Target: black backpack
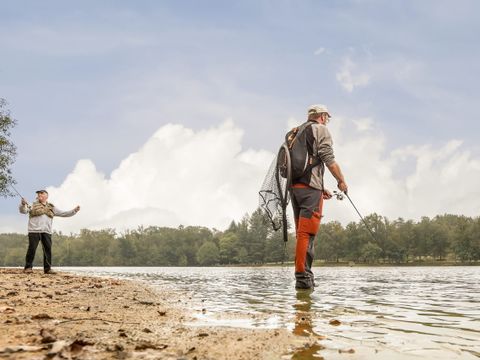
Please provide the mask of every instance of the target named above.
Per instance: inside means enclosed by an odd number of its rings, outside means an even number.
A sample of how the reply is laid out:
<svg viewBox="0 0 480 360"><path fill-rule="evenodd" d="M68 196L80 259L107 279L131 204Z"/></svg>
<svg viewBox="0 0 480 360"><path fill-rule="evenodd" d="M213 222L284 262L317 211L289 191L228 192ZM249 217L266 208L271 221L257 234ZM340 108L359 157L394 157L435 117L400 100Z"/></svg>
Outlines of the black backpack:
<svg viewBox="0 0 480 360"><path fill-rule="evenodd" d="M307 133L306 129L310 127L315 122L309 121L297 127L294 128L287 133L285 137L285 142L279 154L278 163L281 176L287 179L290 174L292 183L301 178L309 171L320 163L319 159L308 153L307 140ZM286 154L286 149L288 149L288 154Z"/></svg>

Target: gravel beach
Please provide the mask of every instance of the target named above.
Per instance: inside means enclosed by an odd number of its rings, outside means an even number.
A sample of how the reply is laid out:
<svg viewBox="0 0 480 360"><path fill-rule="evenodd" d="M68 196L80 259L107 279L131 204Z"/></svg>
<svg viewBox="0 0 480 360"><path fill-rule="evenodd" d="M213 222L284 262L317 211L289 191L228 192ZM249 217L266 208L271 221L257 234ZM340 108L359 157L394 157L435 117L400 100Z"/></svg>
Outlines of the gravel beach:
<svg viewBox="0 0 480 360"><path fill-rule="evenodd" d="M299 338L285 329L249 329L226 327L200 327L186 325L193 320L192 313L181 293L155 290L144 284L131 281L81 276L63 273L44 275L40 269L31 274L24 274L21 269L0 269L0 358L17 359L291 359L294 351L309 342L308 338Z"/></svg>

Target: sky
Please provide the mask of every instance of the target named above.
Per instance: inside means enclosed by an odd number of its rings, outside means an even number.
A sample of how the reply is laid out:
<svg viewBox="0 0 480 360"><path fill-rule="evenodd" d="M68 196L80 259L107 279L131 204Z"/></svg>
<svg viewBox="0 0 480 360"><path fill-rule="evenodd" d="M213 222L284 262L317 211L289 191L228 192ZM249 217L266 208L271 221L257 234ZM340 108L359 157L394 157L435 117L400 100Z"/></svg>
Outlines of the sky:
<svg viewBox="0 0 480 360"><path fill-rule="evenodd" d="M287 129L304 122L309 104L326 104L333 116L330 125L336 158L344 173L352 199L363 214L377 213L391 218L417 219L448 213L479 217L480 149L479 145L480 49L476 35L480 33L480 4L476 1L357 1L182 1L0 1L0 98L5 98L12 115L19 121L11 136L19 151L13 170L18 190L32 202L35 189L48 188L51 202L65 210L80 204L82 210L72 219L55 219L54 228L64 232L77 232L82 228L115 228L122 230L151 225L164 226L197 225L225 229L232 220L239 220L258 206L258 190ZM18 199L0 199L0 232L26 232L26 218L17 212ZM324 221L358 221L357 215L349 203L332 200L325 204ZM326 173L326 182L331 190L335 189L334 179Z"/></svg>

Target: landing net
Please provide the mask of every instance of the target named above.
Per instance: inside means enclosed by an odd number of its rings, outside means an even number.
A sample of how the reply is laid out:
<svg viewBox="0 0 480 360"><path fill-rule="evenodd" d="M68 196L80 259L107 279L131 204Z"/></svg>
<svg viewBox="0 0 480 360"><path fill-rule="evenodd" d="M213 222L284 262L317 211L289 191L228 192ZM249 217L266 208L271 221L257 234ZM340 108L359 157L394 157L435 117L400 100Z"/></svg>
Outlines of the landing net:
<svg viewBox="0 0 480 360"><path fill-rule="evenodd" d="M291 176L291 167L289 151L285 144L280 147L277 154L273 160L267 173L259 193L259 205L271 223L274 230L283 229L284 242L288 240L287 206L290 200L290 194L288 190L290 186Z"/></svg>

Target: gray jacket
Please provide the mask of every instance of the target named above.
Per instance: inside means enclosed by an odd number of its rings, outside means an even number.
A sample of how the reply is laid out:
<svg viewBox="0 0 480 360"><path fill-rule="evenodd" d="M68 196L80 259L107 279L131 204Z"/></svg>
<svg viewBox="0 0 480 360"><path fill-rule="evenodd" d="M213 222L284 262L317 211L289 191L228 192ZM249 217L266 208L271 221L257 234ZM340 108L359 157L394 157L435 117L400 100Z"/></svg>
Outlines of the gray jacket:
<svg viewBox="0 0 480 360"><path fill-rule="evenodd" d="M52 218L46 215L42 215L29 218L28 227L28 233L45 233L52 234ZM63 211L55 207L53 208L54 216L65 217L70 217L76 214L76 212L74 209L69 211ZM29 214L30 208L26 205L20 204L19 209L20 213L25 214Z"/></svg>
<svg viewBox="0 0 480 360"><path fill-rule="evenodd" d="M335 160L333 149L333 143L331 135L326 126L316 122L313 122L313 124L306 128L306 136L307 146L310 150L309 151L312 155L320 161L319 165L314 167L303 176L296 182L302 183L319 190L324 190L324 182L323 178L325 167L333 163Z"/></svg>

